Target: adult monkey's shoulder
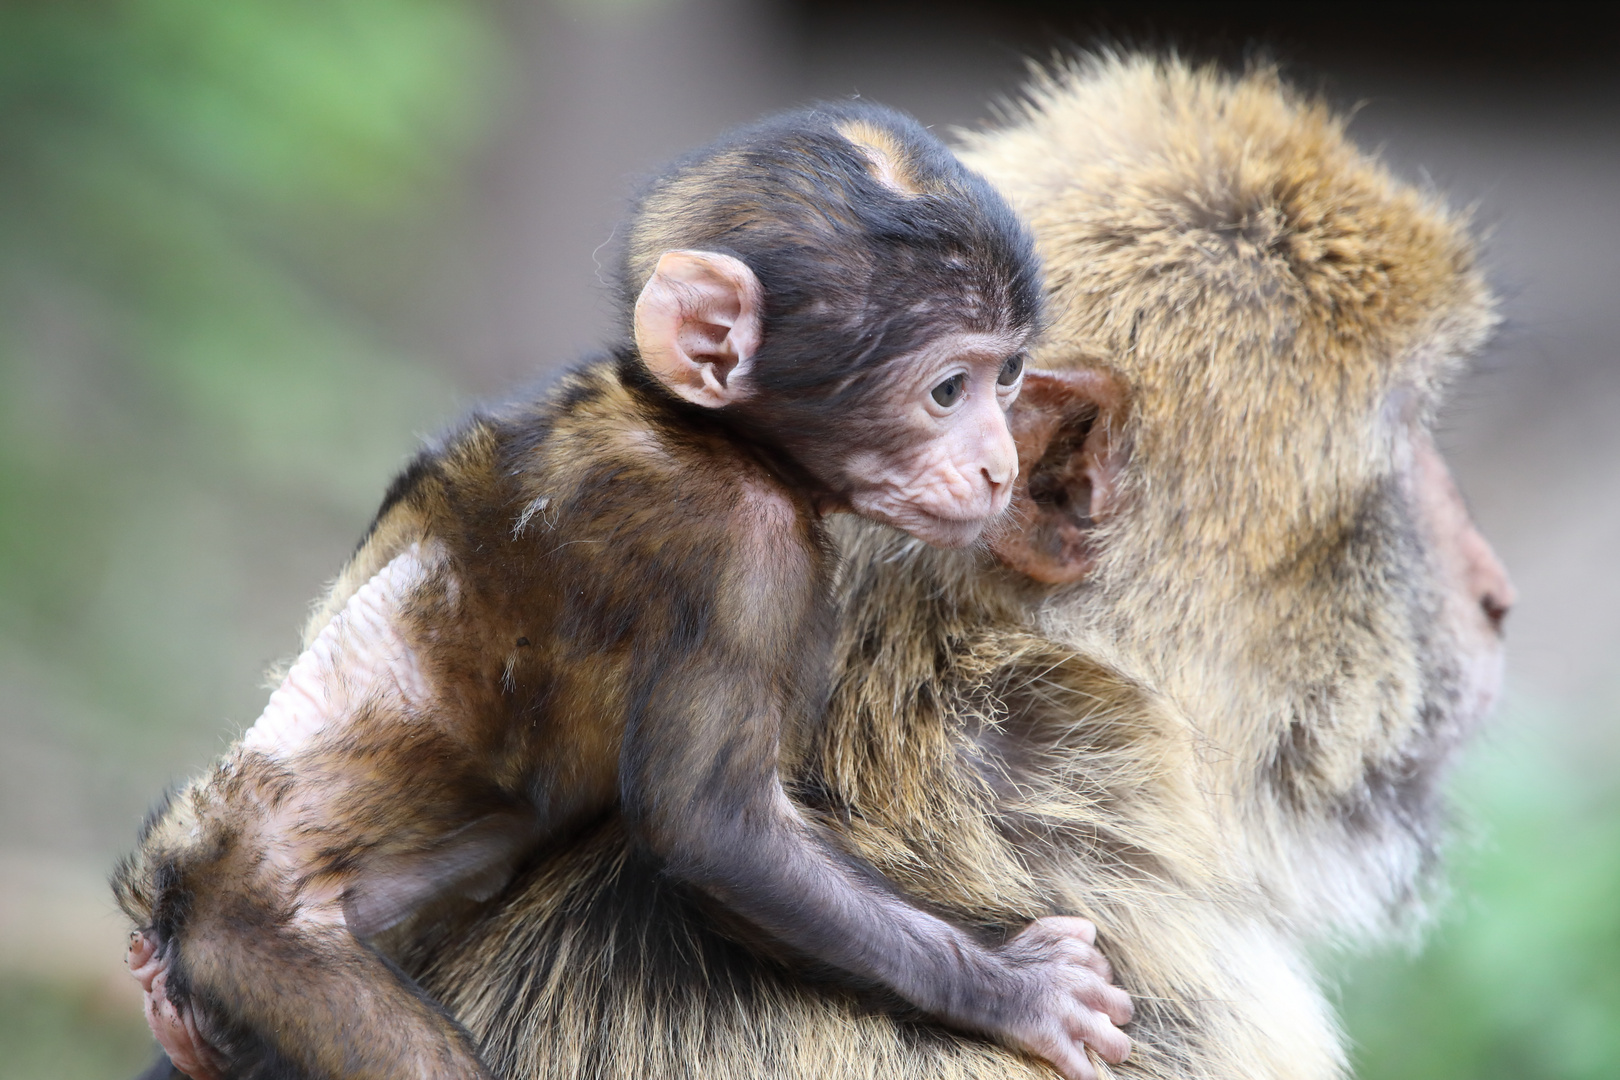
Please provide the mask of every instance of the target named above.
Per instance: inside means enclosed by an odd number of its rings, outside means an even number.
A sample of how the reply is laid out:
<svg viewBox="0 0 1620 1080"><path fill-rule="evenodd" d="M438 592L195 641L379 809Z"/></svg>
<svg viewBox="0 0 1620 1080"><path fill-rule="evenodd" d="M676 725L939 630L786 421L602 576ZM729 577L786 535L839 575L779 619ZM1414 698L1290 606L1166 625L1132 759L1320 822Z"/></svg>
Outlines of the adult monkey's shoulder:
<svg viewBox="0 0 1620 1080"><path fill-rule="evenodd" d="M1325 1078L1343 1075L1341 1038L1305 958L1305 934L1327 927L1358 934L1408 900L1437 838L1436 769L1492 696L1498 627L1512 588L1454 500L1424 428L1442 384L1491 326L1491 305L1463 222L1357 150L1334 115L1261 69L1239 77L1149 57L1088 60L1044 79L1007 126L971 139L971 160L1031 218L1048 272L1055 321L1034 363L1052 369L1094 364L1120 379L1127 401L1118 444L1127 451L1105 520L1074 512L1084 471L1050 461L1045 497L1028 510L1056 582L1070 559L1094 561L1067 584L1041 587L969 556L926 553L866 531L841 579L862 595L846 607L845 676L825 738L807 748L802 770L827 819L916 893L990 923L1039 903L1072 904L1108 930L1104 945L1139 1004L1127 1075L1156 1078ZM424 960L424 978L479 1038L487 1059L507 1077L1039 1075L1039 1066L979 1041L870 1010L714 929L684 896L645 874L612 824L538 868L474 925ZM1015 809L1035 799L1049 816L1042 832L1017 826Z"/></svg>

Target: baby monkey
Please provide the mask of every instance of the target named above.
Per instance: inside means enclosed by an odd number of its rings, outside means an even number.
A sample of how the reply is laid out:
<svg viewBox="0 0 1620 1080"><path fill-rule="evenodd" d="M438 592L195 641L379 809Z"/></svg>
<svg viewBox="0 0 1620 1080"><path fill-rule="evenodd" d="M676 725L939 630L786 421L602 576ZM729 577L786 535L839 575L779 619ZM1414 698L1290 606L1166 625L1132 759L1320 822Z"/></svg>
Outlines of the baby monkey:
<svg viewBox="0 0 1620 1080"><path fill-rule="evenodd" d="M835 561L823 516L851 511L946 548L971 545L1008 504L1018 461L1005 414L1020 390L1024 348L1038 321L1041 283L1030 237L998 195L911 119L871 105L841 103L768 119L678 163L643 192L631 212L621 275L626 343L535 399L475 416L396 479L369 533L306 633L307 646L257 722L208 775L184 788L154 819L114 879L121 904L137 923L129 962L147 989L148 1018L176 1066L194 1076L486 1077L469 1036L366 941L449 900L492 896L527 854L619 805L632 833L676 877L795 952L878 985L933 1016L1045 1057L1071 1080L1094 1076L1085 1046L1116 1063L1128 1054L1129 997L1115 987L1084 919L1046 917L995 947L916 907L794 807L778 778L779 750L819 720L828 693Z"/></svg>

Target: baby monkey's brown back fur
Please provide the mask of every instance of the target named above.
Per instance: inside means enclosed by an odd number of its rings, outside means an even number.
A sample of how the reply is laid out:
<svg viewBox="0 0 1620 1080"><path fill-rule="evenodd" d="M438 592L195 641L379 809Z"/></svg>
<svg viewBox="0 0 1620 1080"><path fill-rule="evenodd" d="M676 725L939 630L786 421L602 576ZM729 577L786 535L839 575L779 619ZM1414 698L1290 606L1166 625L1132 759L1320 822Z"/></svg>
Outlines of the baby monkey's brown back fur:
<svg viewBox="0 0 1620 1080"><path fill-rule="evenodd" d="M756 719L763 700L779 704L779 716L807 715L825 629L825 558L814 513L736 441L673 419L668 405L623 387L611 362L574 372L544 400L479 417L401 476L301 658L262 719L214 775L184 791L116 881L125 908L181 953L168 977L171 997L199 996L206 1036L236 1070L277 1075L281 1055L320 1075L371 1075L366 1059L432 1076L455 1066L408 1041L392 1056L385 1045L398 1020L365 998L389 973L343 936L368 937L440 902L489 893L537 839L567 832L618 801L625 719L645 715L648 699L682 695L683 664L696 663L734 698L709 704L736 723L683 730L684 744L643 755L660 770L654 798L712 808L694 788L747 795L760 786L758 776L727 773L769 766L775 750L740 754L730 740L775 738ZM299 990L282 1001L259 1001L251 994L209 1001L233 964L249 958L261 966L253 982ZM756 546L763 532L783 573L750 582L728 573L738 545ZM278 950L275 927L314 920L326 939ZM291 1047L256 1045L255 1033L302 1015ZM355 697L310 701L341 679L357 683ZM329 986L328 1014L309 1009L312 987ZM376 1004L409 1010L416 994L379 995ZM251 926L259 945L233 939L231 925ZM341 1006L346 975L358 1000Z"/></svg>

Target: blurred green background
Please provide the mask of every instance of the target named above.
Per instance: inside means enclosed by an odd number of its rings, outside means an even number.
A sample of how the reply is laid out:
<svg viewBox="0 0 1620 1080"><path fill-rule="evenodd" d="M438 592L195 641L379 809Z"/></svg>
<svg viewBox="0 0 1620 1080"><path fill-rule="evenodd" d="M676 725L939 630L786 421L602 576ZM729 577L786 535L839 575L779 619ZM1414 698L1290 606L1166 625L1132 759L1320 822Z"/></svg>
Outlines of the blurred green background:
<svg viewBox="0 0 1620 1080"><path fill-rule="evenodd" d="M1268 43L1304 82L1360 110L1353 130L1406 175L1476 205L1510 321L1448 418L1447 440L1458 471L1525 595L1513 619L1508 704L1461 768L1451 893L1423 947L1334 960L1361 1076L1382 1079L1620 1077L1620 741L1615 737L1620 639L1620 424L1617 170L1620 92L1605 31L1549 19L1468 30L1375 12L1328 25L1281 6L1159 7L1125 13L1038 0L1014 5L691 0L148 0L72 3L0 3L0 1079L132 1076L152 1054L103 878L158 790L204 763L262 707L261 671L291 650L305 604L337 568L414 441L479 398L543 373L601 337L607 316L595 260L634 176L727 125L808 96L862 92L940 124L974 122L1019 80L1022 58L1103 33L1233 59Z"/></svg>

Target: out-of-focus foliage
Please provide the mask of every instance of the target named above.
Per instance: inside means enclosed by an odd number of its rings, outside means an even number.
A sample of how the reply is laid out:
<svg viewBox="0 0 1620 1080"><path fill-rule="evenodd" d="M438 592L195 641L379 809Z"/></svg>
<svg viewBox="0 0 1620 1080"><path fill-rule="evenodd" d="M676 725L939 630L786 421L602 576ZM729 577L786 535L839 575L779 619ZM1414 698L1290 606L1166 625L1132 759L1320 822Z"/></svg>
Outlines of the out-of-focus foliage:
<svg viewBox="0 0 1620 1080"><path fill-rule="evenodd" d="M472 0L13 0L0 5L0 848L84 863L90 883L132 839L142 806L263 702L253 673L295 643L297 608L276 609L282 636L266 638L264 606L314 592L338 564L418 432L434 428L458 407L446 379L403 341L386 305L408 303L411 268L432 257L431 233L480 139L506 59L489 11ZM133 1075L151 1051L119 960L117 917L42 926L18 882L0 881L0 1078ZM111 901L97 889L88 910Z"/></svg>
<svg viewBox="0 0 1620 1080"><path fill-rule="evenodd" d="M445 386L417 358L385 345L361 311L391 271L386 251L451 179L475 137L499 54L484 10L455 0L132 0L128 2L12 3L0 8L0 516L0 661L54 726L101 714L92 737L171 724L176 715L217 725L218 715L195 715L218 659L211 642L185 626L204 626L232 588L199 557L210 531L265 528L290 515L355 514L409 447L400 433L432 425L451 403Z"/></svg>
<svg viewBox="0 0 1620 1080"><path fill-rule="evenodd" d="M129 1009L126 1002L110 1000L90 988L9 976L0 983L0 1080L126 1080L156 1057L152 1039L137 1009Z"/></svg>
<svg viewBox="0 0 1620 1080"><path fill-rule="evenodd" d="M1345 991L1345 1018L1362 1080L1610 1080L1620 1076L1620 787L1608 775L1591 775L1534 748L1531 735L1570 724L1549 724L1545 716L1519 709L1509 719L1522 734L1501 744L1475 748L1462 781L1460 803L1478 841L1459 845L1452 864L1452 900L1419 955L1379 955L1356 964Z"/></svg>

